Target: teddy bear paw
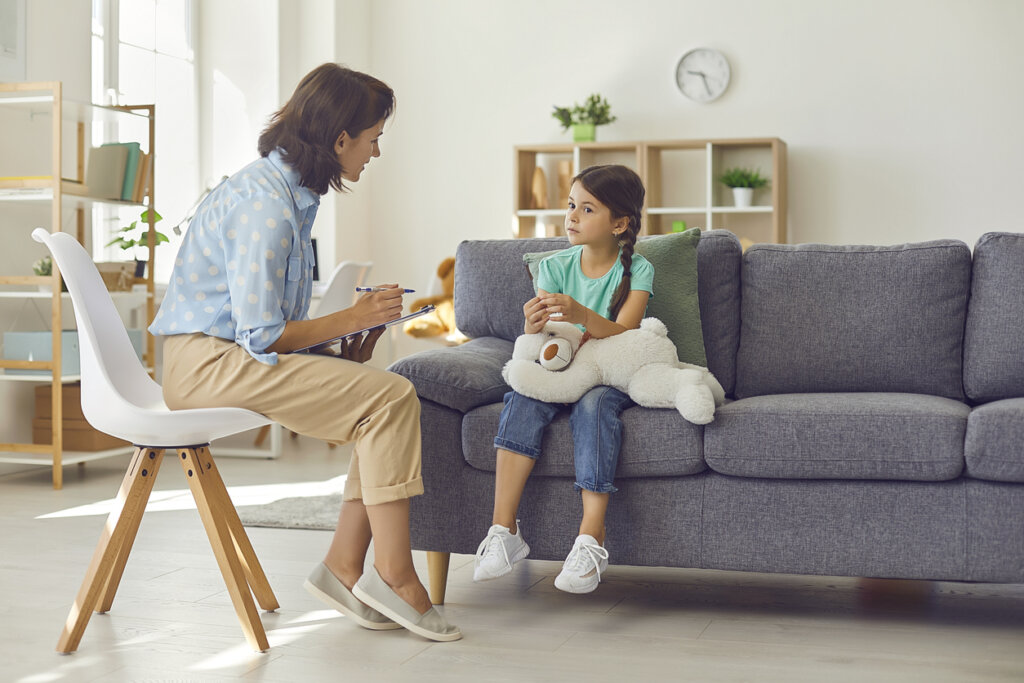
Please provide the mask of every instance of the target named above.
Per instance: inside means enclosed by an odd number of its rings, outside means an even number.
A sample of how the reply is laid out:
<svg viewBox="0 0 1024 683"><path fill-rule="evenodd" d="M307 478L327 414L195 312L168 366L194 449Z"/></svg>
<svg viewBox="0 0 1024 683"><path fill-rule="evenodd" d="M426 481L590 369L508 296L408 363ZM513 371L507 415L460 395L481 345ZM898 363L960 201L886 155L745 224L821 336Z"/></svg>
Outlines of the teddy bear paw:
<svg viewBox="0 0 1024 683"><path fill-rule="evenodd" d="M692 423L703 425L712 422L714 418L715 406L714 398L710 390L705 386L690 386L682 389L676 396L676 408L683 418Z"/></svg>

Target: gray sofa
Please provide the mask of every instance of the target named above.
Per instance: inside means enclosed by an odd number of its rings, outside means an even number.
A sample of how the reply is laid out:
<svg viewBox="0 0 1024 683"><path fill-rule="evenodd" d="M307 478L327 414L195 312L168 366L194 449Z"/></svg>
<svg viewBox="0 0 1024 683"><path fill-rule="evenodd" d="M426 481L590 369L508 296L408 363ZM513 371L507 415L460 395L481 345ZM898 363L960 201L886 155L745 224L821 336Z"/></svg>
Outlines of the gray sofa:
<svg viewBox="0 0 1024 683"><path fill-rule="evenodd" d="M756 245L743 254L735 236L724 230L702 234L697 250L700 318L708 364L729 396L705 428L685 422L676 411L635 407L624 412L624 440L607 520L607 546L613 564L868 577L1020 583L1024 575L1024 234L988 233L972 252L962 241L944 240L894 246ZM533 292L521 255L567 246L563 238L463 242L456 255L455 306L459 328L473 339L464 345L421 352L394 363L391 369L414 382L422 403L424 495L412 500L413 548L429 551L432 599L443 603L448 553L474 553L491 521L495 457L493 442L505 390L501 372L522 329L522 304ZM543 453L525 490L520 515L533 559L563 560L576 534L582 506L573 488L572 442L566 414L547 430Z"/></svg>

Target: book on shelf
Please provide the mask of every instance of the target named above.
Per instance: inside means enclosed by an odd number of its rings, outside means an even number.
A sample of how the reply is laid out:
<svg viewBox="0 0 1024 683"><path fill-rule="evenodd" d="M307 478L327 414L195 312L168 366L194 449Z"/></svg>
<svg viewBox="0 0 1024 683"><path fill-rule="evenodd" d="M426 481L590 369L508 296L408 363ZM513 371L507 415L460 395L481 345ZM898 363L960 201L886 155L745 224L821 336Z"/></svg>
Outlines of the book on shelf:
<svg viewBox="0 0 1024 683"><path fill-rule="evenodd" d="M105 145L91 148L88 159L85 182L90 190L90 195L102 199L121 199L128 153L128 147L117 145Z"/></svg>
<svg viewBox="0 0 1024 683"><path fill-rule="evenodd" d="M89 195L98 198L126 201L141 202L148 191L148 179L151 173L151 156L142 151L138 142L116 143L103 144L90 150L86 173L85 184L89 189Z"/></svg>
<svg viewBox="0 0 1024 683"><path fill-rule="evenodd" d="M131 197L131 201L138 203L142 203L149 191L149 180L151 172L151 164L152 158L149 153L141 152L137 172Z"/></svg>

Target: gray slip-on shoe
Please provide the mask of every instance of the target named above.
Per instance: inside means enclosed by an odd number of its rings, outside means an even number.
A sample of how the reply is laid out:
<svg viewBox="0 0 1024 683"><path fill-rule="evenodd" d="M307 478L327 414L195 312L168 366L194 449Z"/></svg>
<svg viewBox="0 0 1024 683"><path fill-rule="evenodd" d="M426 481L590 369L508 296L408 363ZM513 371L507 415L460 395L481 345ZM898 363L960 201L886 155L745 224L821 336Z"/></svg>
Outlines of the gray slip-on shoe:
<svg viewBox="0 0 1024 683"><path fill-rule="evenodd" d="M421 615L392 590L380 576L375 567L371 567L361 577L353 587L353 595L412 632L425 638L436 641L454 641L462 638L462 634L458 627L447 623L443 616L432 606L427 612Z"/></svg>
<svg viewBox="0 0 1024 683"><path fill-rule="evenodd" d="M320 563L309 576L304 584L305 589L312 595L343 614L362 627L373 630L393 630L402 628L401 624L396 623L376 610L359 601L330 570L324 563Z"/></svg>

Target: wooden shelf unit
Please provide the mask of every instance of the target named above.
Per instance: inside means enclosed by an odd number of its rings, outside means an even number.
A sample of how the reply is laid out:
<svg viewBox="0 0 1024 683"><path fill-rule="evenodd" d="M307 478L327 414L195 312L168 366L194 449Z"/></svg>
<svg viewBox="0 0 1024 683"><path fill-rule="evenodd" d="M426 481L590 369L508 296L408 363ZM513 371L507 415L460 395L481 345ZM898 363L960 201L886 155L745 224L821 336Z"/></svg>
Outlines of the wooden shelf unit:
<svg viewBox="0 0 1024 683"><path fill-rule="evenodd" d="M148 132L138 140L149 154L154 154L155 106L151 104L109 107L73 102L63 98L61 81L0 83L0 112L6 123L0 138L8 137L1 148L15 150L0 169L0 224L6 206L50 202L50 231L60 232L65 223L73 223L77 240L92 251L85 243L86 210L95 204L126 205L141 209L154 206L154 174L150 165L147 197L142 204L87 196L85 185L86 152L94 123L110 124L130 120L141 121ZM63 466L118 454L130 454L128 448L89 452L72 452L64 450L62 392L64 383L78 380L78 375L65 375L61 368L62 334L51 334L52 361L0 360L0 380L51 384L52 390L52 436L50 444L5 442L0 436L0 463L51 465L53 486L59 490L63 484ZM50 299L49 331L61 330L66 293L62 296L62 279L55 263L51 276L0 275L0 299ZM147 326L155 314L154 273L155 221L150 220L148 265L145 277L133 280L137 290L114 298L145 300ZM22 140L8 145L22 126L33 131L49 118L49 160L42 159L25 149L31 146ZM28 239L34 224L20 228L3 227L4 243ZM144 348L144 364L151 369L155 362L155 339L146 333ZM32 375L6 373L10 369L40 371ZM26 166L34 175L18 175ZM39 287L49 287L49 293L40 292Z"/></svg>
<svg viewBox="0 0 1024 683"><path fill-rule="evenodd" d="M660 234L672 231L672 221L685 221L687 226L708 229L724 228L736 233L745 244L758 242L785 243L787 239L787 185L786 144L778 138L741 138L528 145L515 147L514 234L518 237L562 235L564 203L558 180L560 166L569 165L570 177L589 165L601 163L619 163L633 168L643 180L646 190L646 203L643 213L643 234ZM723 170L735 166L757 168L770 179L770 186L755 191L753 207L734 207L730 190L717 181ZM548 200L546 208L537 207L533 200L534 172L538 166L545 174Z"/></svg>

